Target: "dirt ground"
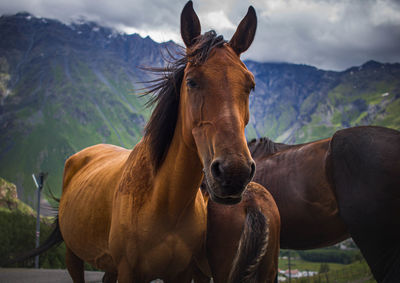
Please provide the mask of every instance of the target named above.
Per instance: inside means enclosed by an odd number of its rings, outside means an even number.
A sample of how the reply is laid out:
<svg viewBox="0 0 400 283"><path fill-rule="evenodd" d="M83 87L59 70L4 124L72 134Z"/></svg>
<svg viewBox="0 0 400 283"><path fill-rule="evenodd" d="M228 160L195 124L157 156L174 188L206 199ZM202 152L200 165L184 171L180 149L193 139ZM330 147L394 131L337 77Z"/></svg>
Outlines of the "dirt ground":
<svg viewBox="0 0 400 283"><path fill-rule="evenodd" d="M33 269L11 268L0 268L0 282L3 283L55 283L53 282L62 283L70 283L73 281L66 270L40 269ZM85 271L85 282L95 283L102 282L103 272Z"/></svg>

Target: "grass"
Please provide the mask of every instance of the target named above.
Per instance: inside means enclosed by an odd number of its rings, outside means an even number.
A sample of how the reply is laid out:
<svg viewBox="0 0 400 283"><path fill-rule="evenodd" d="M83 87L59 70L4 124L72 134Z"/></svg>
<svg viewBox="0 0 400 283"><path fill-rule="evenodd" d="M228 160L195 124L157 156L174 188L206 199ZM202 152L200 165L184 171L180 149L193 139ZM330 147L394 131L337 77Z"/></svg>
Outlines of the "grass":
<svg viewBox="0 0 400 283"><path fill-rule="evenodd" d="M308 282L312 283L317 282L322 283L326 282L349 283L353 282L362 283L376 283L372 276L368 266L364 260L360 261L357 261L350 264L326 263L329 267L329 272L325 273L321 273L313 277L305 278L301 278L297 279L293 278L291 280L292 283L304 283ZM291 270L297 269L301 271L315 271L319 272L322 263L317 262L313 262L305 261L297 258L295 259L291 259ZM279 268L282 270L288 270L288 259L279 258Z"/></svg>
<svg viewBox="0 0 400 283"><path fill-rule="evenodd" d="M291 269L297 269L303 271L307 271L305 270L312 271L319 271L321 263L317 262L312 262L306 261L299 259L291 259ZM279 263L278 267L283 270L287 270L288 268L288 259L279 258ZM344 268L347 265L336 263L328 263L329 267L329 270L336 270Z"/></svg>

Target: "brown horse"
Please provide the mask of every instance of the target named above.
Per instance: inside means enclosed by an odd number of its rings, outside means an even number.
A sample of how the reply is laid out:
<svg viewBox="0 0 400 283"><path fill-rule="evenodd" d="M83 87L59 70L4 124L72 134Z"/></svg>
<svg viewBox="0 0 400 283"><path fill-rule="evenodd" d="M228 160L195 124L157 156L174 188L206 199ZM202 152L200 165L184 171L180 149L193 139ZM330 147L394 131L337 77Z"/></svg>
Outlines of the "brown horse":
<svg viewBox="0 0 400 283"><path fill-rule="evenodd" d="M101 144L87 148L70 157L65 164L62 195L60 201L58 218L59 226L58 239L62 236L67 248L66 261L68 270L74 282L84 282L83 263L85 261L106 272L105 280L111 282L146 282L159 278L167 282L190 282L194 263L201 269L205 259L206 207L203 197L198 188L204 175L210 185L210 197L217 202L225 204L237 203L241 201L243 191L254 175L255 167L247 146L244 130L249 118L249 94L254 85L254 77L240 60L240 54L248 49L254 38L256 27L255 9L251 8L228 43L212 31L201 35L200 23L190 0L181 13L181 34L186 47L186 55L175 62L153 88L156 106L146 127L144 137L132 150L110 145Z"/></svg>
<svg viewBox="0 0 400 283"><path fill-rule="evenodd" d="M249 283L264 282L274 282L277 275L279 248L280 218L278 209L270 193L262 186L252 181L247 187L243 195L243 200L239 204L227 206L216 203L210 200L207 206L207 256L210 266L214 283L237 283L244 282ZM206 187L204 181L202 186Z"/></svg>
<svg viewBox="0 0 400 283"><path fill-rule="evenodd" d="M304 144L290 145L275 143L265 138L249 142L249 148L256 163L256 174L254 180L267 188L274 198L279 208L281 219L281 248L300 249L310 249L332 245L349 237L347 228L340 216L335 194L335 190L327 175L325 162L331 139L326 139Z"/></svg>
<svg viewBox="0 0 400 283"><path fill-rule="evenodd" d="M332 138L300 145L292 145L276 144L265 138L251 141L248 146L257 165L255 180L267 188L277 203L281 217L281 247L296 249L306 249L330 245L351 236L360 249L378 282L398 282L400 276L400 132L382 127L366 126L344 129L335 133Z"/></svg>

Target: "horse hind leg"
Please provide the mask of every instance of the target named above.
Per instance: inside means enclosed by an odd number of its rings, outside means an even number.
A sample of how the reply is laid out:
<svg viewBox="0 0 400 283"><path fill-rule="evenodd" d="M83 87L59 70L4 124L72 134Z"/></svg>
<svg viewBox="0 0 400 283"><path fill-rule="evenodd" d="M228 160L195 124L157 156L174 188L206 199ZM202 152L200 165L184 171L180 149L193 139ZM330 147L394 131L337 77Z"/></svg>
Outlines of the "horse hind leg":
<svg viewBox="0 0 400 283"><path fill-rule="evenodd" d="M84 264L83 260L78 257L67 247L66 248L66 263L67 269L74 283L84 283Z"/></svg>

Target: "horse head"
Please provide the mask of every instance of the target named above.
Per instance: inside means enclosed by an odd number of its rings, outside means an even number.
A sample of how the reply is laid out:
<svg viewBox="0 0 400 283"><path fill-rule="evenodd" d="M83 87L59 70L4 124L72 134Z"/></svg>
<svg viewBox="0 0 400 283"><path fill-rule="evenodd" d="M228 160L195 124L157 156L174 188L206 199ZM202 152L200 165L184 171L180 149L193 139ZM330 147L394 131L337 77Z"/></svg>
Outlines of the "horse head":
<svg viewBox="0 0 400 283"><path fill-rule="evenodd" d="M255 164L248 149L244 131L249 119L249 95L255 84L254 77L240 59L240 54L247 50L253 41L256 29L257 20L254 8L250 6L246 15L239 25L230 42L223 40L222 36L217 36L213 30L201 35L200 21L195 12L191 1L189 1L184 8L181 15L181 34L186 47L186 53L187 63L185 68L180 91L181 98L179 111L181 113L180 117L185 117L183 135L184 143L195 146L202 164L205 178L211 199L219 203L228 204L233 204L241 201L243 191L254 176Z"/></svg>

